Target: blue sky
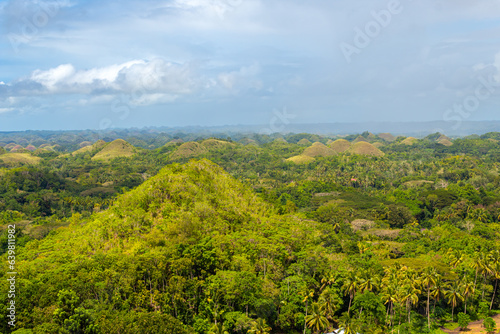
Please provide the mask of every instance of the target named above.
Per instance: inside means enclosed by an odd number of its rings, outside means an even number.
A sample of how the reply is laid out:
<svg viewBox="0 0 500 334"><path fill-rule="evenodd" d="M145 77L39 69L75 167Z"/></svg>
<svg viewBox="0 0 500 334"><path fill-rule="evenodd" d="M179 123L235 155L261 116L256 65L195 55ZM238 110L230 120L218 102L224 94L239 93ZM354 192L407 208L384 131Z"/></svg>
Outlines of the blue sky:
<svg viewBox="0 0 500 334"><path fill-rule="evenodd" d="M454 128L464 121L500 119L500 3L496 0L355 0L164 0L123 1L33 0L0 0L0 131L35 129L93 129L156 126L269 124L278 111L286 109L292 123L445 120Z"/></svg>

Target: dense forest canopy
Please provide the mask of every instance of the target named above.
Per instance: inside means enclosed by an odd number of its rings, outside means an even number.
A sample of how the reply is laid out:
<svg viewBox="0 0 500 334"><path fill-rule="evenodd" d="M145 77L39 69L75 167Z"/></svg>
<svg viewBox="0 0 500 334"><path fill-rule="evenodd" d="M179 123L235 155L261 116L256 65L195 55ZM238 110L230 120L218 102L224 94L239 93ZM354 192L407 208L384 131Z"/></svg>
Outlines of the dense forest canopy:
<svg viewBox="0 0 500 334"><path fill-rule="evenodd" d="M466 329L470 321L481 321L492 334L500 301L497 284L500 279L500 132L455 139L436 133L421 139L366 132L342 137L311 134L265 135L257 134L208 136L189 134L146 134L139 131L128 136L111 135L106 139L84 134L52 133L48 136L11 134L2 137L0 154L0 252L4 269L9 259L9 226L15 225L16 259L16 327L0 322L0 333L325 333L341 328L347 333L441 333L457 328ZM0 284L0 316L7 320L9 284L7 270L2 270Z"/></svg>

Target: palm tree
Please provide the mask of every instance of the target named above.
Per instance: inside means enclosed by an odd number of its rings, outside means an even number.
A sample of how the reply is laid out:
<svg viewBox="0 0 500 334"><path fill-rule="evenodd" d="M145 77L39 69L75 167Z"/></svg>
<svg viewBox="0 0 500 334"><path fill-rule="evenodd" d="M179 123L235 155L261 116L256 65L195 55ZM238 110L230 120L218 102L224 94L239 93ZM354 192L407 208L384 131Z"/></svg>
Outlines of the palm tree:
<svg viewBox="0 0 500 334"><path fill-rule="evenodd" d="M452 322L454 318L454 309L460 300L463 301L464 299L461 293L459 284L456 282L451 285L445 290L445 295L448 300L448 303L451 304L452 308Z"/></svg>
<svg viewBox="0 0 500 334"><path fill-rule="evenodd" d="M307 319L308 311L308 302L310 297L311 299L314 295L314 291L312 290L310 291L306 288L301 294L305 295L304 300L303 298L303 303L305 303L305 316ZM304 321L304 328L303 333L305 334L307 321Z"/></svg>
<svg viewBox="0 0 500 334"><path fill-rule="evenodd" d="M366 270L361 273L361 276L359 280L359 286L360 288L363 292L368 291L378 290L380 282L379 276L370 271Z"/></svg>
<svg viewBox="0 0 500 334"><path fill-rule="evenodd" d="M387 308L387 315L391 314L391 318L390 321L392 327L393 325L393 320L395 311L394 309L394 305L398 302L397 293L397 289L398 285L396 281L386 281L382 289L382 297L384 301L384 304L389 304Z"/></svg>
<svg viewBox="0 0 500 334"><path fill-rule="evenodd" d="M412 283L408 283L404 286L404 290L403 299L405 301L408 314L408 323L411 323L411 317L410 319L411 309L412 305L416 305L418 303L419 299L418 297L421 292L421 291L418 287L421 281L415 280L414 279Z"/></svg>
<svg viewBox="0 0 500 334"><path fill-rule="evenodd" d="M329 322L327 318L324 316L324 312L321 308L318 303L313 303L311 306L311 312L308 316L304 317L308 327L314 329L315 333L319 333L324 329L325 329L329 326Z"/></svg>
<svg viewBox="0 0 500 334"><path fill-rule="evenodd" d="M354 334L356 333L353 327L353 326L349 313L344 313L342 317L339 320L339 327L344 330L344 334Z"/></svg>
<svg viewBox="0 0 500 334"><path fill-rule="evenodd" d="M499 250L495 250L489 253L489 266L491 271L491 275L492 275L495 281L495 285L490 305L490 311L492 308L497 289L498 281L500 278L500 252Z"/></svg>
<svg viewBox="0 0 500 334"><path fill-rule="evenodd" d="M474 289L476 288L477 278L478 274L484 267L484 265L486 261L486 257L484 253L483 252L479 252L474 258L472 265L472 268L475 269Z"/></svg>
<svg viewBox="0 0 500 334"><path fill-rule="evenodd" d="M209 334L229 334L226 329L224 325L221 323L217 324L214 324L208 333Z"/></svg>
<svg viewBox="0 0 500 334"><path fill-rule="evenodd" d="M332 284L336 282L336 276L332 273L329 274L329 275L323 278L322 279L321 281L322 285L320 289L320 291L323 291L327 286L331 286Z"/></svg>
<svg viewBox="0 0 500 334"><path fill-rule="evenodd" d="M358 284L358 280L355 273L354 272L350 272L349 276L346 278L342 288L346 296L348 294L350 298L349 303L348 309L348 313L350 312L350 308L355 294L359 288Z"/></svg>
<svg viewBox="0 0 500 334"><path fill-rule="evenodd" d="M427 289L427 302L426 309L428 321L428 327L430 330L430 291L432 286L435 286L438 274L434 268L430 267L428 267L423 272L421 277L423 286Z"/></svg>
<svg viewBox="0 0 500 334"><path fill-rule="evenodd" d="M325 315L328 319L332 320L334 314L340 307L342 303L342 301L338 295L338 294L334 292L331 288L326 288L321 294L319 300L321 307L325 313Z"/></svg>
<svg viewBox="0 0 500 334"><path fill-rule="evenodd" d="M474 294L475 291L474 284L470 282L464 282L462 285L463 290L462 294L464 298L464 314L467 314L467 300L469 296Z"/></svg>
<svg viewBox="0 0 500 334"><path fill-rule="evenodd" d="M258 319L252 322L252 326L251 327L248 331L247 333L260 334L269 334L271 330L271 327L268 326L264 319L258 318Z"/></svg>

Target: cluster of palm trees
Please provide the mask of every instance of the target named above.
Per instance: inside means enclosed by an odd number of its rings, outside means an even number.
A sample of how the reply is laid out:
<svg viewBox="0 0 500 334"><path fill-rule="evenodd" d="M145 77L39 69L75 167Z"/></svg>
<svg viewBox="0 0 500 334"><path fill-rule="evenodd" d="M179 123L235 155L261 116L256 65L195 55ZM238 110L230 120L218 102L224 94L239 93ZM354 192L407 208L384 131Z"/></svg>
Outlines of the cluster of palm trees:
<svg viewBox="0 0 500 334"><path fill-rule="evenodd" d="M416 270L404 265L398 264L385 268L382 276L371 270L352 271L340 279L340 291L349 299L348 316L351 312L352 302L357 294L368 291L377 293L386 306L386 312L387 325L393 328L397 322L401 325L403 316L411 324L411 311L420 307L425 310L429 329L431 325L431 314L435 312L436 304L445 301L451 308L452 320L455 316L456 310L460 304L463 308L463 312L467 315L467 305L473 296L480 297L484 301L487 279L494 280L494 286L490 306L492 308L500 278L500 251L480 252L473 258L466 261L466 257L462 252L450 250L447 255L452 270L444 276L433 267L428 267L422 270ZM334 289L323 284L322 291L317 302L312 304L306 319L306 325L317 334L330 327L330 323L334 321L334 313L343 305L334 303L339 302L338 297ZM461 269L466 267L475 269L473 282L471 272ZM324 279L327 284L331 284L332 279ZM481 291L479 291L479 281L482 277Z"/></svg>
<svg viewBox="0 0 500 334"><path fill-rule="evenodd" d="M467 315L467 305L473 297L484 299L488 279L494 285L490 305L490 311L493 305L500 276L500 251L479 252L472 258L467 257L462 251L449 250L445 257L452 270L444 274L440 273L433 267L429 267L419 270L397 263L389 267L385 267L383 274L370 269L349 272L345 275L333 274L322 279L317 300L315 290L309 290L304 293L305 315L304 334L307 327L312 329L314 333L322 333L326 330L338 327L344 328L346 334L355 332L350 323L353 302L357 294L368 292L375 292L386 306L386 326L393 328L397 325L401 325L403 321L412 322L412 310L423 310L430 330L431 324L431 315L436 311L436 305L444 301L451 307L451 318L454 319L457 307L462 305L463 311ZM261 319L256 319L248 333L267 334L272 329ZM335 315L343 306L343 296L347 297L349 301L346 314L339 319ZM221 324L217 327L210 332L216 334L224 334L225 330ZM474 271L464 269L471 267ZM308 303L315 298L316 302Z"/></svg>
<svg viewBox="0 0 500 334"><path fill-rule="evenodd" d="M271 327L269 327L264 319L258 318L251 323L251 326L247 333L252 334L269 334L271 330ZM209 334L229 334L226 327L221 323L217 323L212 326L212 327L208 333Z"/></svg>

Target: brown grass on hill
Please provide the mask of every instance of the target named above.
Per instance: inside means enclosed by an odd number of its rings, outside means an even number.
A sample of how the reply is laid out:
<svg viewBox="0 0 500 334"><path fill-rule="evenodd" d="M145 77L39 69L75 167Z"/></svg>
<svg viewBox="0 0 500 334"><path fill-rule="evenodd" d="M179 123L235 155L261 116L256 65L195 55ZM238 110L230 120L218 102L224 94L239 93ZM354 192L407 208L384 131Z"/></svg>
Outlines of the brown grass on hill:
<svg viewBox="0 0 500 334"><path fill-rule="evenodd" d="M453 145L453 142L449 141L451 140L445 139L441 139L437 140L437 143L441 144L448 147Z"/></svg>
<svg viewBox="0 0 500 334"><path fill-rule="evenodd" d="M380 142L375 142L373 143L372 144L372 145L378 148L385 146L384 143Z"/></svg>
<svg viewBox="0 0 500 334"><path fill-rule="evenodd" d="M179 138L178 139L174 139L169 142L170 143L182 143L180 144L184 143L184 140Z"/></svg>
<svg viewBox="0 0 500 334"><path fill-rule="evenodd" d="M303 146L310 146L312 144L311 141L305 138L301 139L300 142L299 140L297 144Z"/></svg>
<svg viewBox="0 0 500 334"><path fill-rule="evenodd" d="M385 155L383 152L371 144L367 142L358 142L350 147L346 152L348 152L354 154L363 155L378 156L380 157Z"/></svg>
<svg viewBox="0 0 500 334"><path fill-rule="evenodd" d="M3 147L7 150L10 150L16 146L18 144L14 143L10 143L6 145Z"/></svg>
<svg viewBox="0 0 500 334"><path fill-rule="evenodd" d="M134 146L122 139L117 139L103 147L104 148L91 158L94 161L108 161L118 157L130 157L136 153L136 149Z"/></svg>
<svg viewBox="0 0 500 334"><path fill-rule="evenodd" d="M32 154L26 153L5 153L7 154L0 155L0 160L7 164L14 165L19 164L17 163L34 164L38 164L41 160L41 158L30 155Z"/></svg>
<svg viewBox="0 0 500 334"><path fill-rule="evenodd" d="M108 144L106 142L102 140L99 140L92 145L83 147L71 153L74 156L78 154L81 154L89 152L97 151L101 149Z"/></svg>
<svg viewBox="0 0 500 334"><path fill-rule="evenodd" d="M244 145L248 145L253 144L251 145L255 145L258 143L253 139L248 138L244 138L239 141L239 142Z"/></svg>
<svg viewBox="0 0 500 334"><path fill-rule="evenodd" d="M92 145L92 142L88 141L84 141L80 143L79 146L81 148Z"/></svg>
<svg viewBox="0 0 500 334"><path fill-rule="evenodd" d="M386 229L376 228L372 228L366 231L363 231L362 235L374 235L379 237L383 239L394 239L398 238L400 233L403 230L399 229Z"/></svg>
<svg viewBox="0 0 500 334"><path fill-rule="evenodd" d="M10 149L10 152L15 152L19 151L24 150L24 147L20 145L16 145Z"/></svg>
<svg viewBox="0 0 500 334"><path fill-rule="evenodd" d="M368 140L362 136L358 136L352 143L354 144L360 142L368 142Z"/></svg>
<svg viewBox="0 0 500 334"><path fill-rule="evenodd" d="M329 145L329 147L337 153L342 153L349 149L351 145L352 144L348 141L344 139L338 139Z"/></svg>
<svg viewBox="0 0 500 334"><path fill-rule="evenodd" d="M300 155L296 156L286 159L287 162L292 162L298 164L302 164L309 163L315 160L315 158L308 156L303 155Z"/></svg>
<svg viewBox="0 0 500 334"><path fill-rule="evenodd" d="M324 157L336 155L336 152L330 148L323 144L319 142L314 142L310 147L306 148L302 154L302 155L312 157L317 157L319 156Z"/></svg>
<svg viewBox="0 0 500 334"><path fill-rule="evenodd" d="M178 159L195 157L206 153L207 149L203 146L196 142L186 142L188 143L184 143L178 147L176 151L172 153L171 158L174 159Z"/></svg>
<svg viewBox="0 0 500 334"><path fill-rule="evenodd" d="M378 137L381 138L386 141L391 142L395 141L396 139L396 137L389 133L382 133L378 134Z"/></svg>
<svg viewBox="0 0 500 334"><path fill-rule="evenodd" d="M408 187L418 187L425 184L434 184L434 182L433 181L423 180L411 180L413 181L408 181L402 184Z"/></svg>
<svg viewBox="0 0 500 334"><path fill-rule="evenodd" d="M357 219L351 222L352 229L355 231L358 231L370 229L376 226L376 223L373 221L368 220L364 219Z"/></svg>
<svg viewBox="0 0 500 334"><path fill-rule="evenodd" d="M289 143L283 138L277 138L271 143L275 143L273 144L278 143L280 144L285 143Z"/></svg>
<svg viewBox="0 0 500 334"><path fill-rule="evenodd" d="M210 150L211 149L217 149L226 147L230 146L234 146L234 144L230 142L214 139L207 139L200 143L204 146L204 147Z"/></svg>
<svg viewBox="0 0 500 334"><path fill-rule="evenodd" d="M416 138L412 137L408 137L402 141L401 144L408 145L413 145L419 140Z"/></svg>

